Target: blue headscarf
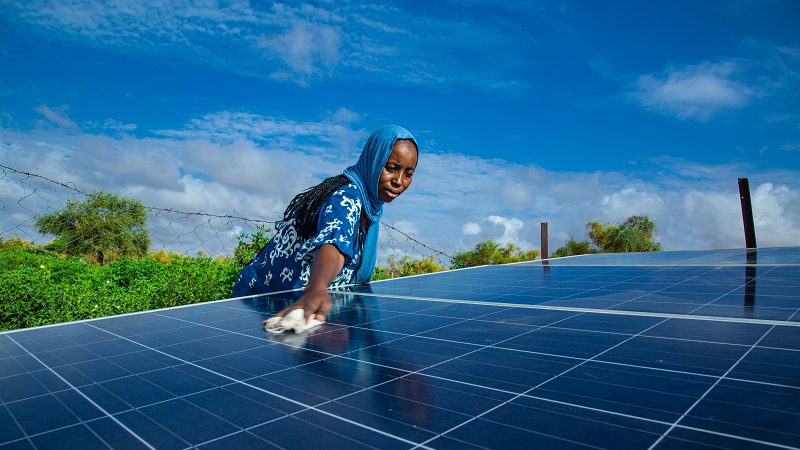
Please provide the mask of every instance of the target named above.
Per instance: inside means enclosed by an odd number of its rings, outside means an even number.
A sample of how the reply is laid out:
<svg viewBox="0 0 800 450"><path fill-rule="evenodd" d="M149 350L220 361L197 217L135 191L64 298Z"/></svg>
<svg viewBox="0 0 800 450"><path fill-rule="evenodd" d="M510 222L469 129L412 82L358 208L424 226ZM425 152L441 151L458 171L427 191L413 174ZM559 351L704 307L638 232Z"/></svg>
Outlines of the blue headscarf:
<svg viewBox="0 0 800 450"><path fill-rule="evenodd" d="M370 222L361 256L362 260L356 275L356 283L365 283L370 281L375 268L377 257L378 239L380 220L382 216L384 202L378 198L378 187L382 171L393 149L395 142L399 139L411 139L418 150L418 145L412 134L404 128L393 125L387 125L379 128L369 137L356 164L347 168L344 173L358 188L362 200L363 210Z"/></svg>

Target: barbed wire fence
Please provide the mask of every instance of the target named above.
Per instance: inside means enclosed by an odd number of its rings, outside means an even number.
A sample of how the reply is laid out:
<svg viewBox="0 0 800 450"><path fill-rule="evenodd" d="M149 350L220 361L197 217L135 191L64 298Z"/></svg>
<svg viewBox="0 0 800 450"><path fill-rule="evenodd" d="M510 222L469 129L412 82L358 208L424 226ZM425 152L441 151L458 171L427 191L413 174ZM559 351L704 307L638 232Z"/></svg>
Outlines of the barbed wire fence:
<svg viewBox="0 0 800 450"><path fill-rule="evenodd" d="M150 236L154 239L150 250L176 252L190 256L199 254L213 258L221 256L232 256L241 235L255 233L260 226L274 227L279 219L269 220L226 214L215 214L202 211L192 212L183 211L168 207L145 206L149 217ZM48 237L36 231L34 225L39 216L63 208L69 200L85 200L94 194L81 189L73 182L63 182L38 174L16 169L0 164L0 203L2 215L0 215L0 238L8 239L14 236L40 244ZM381 256L384 261L390 257L431 258L443 266L447 266L452 257L443 251L435 249L412 237L390 224L382 222Z"/></svg>

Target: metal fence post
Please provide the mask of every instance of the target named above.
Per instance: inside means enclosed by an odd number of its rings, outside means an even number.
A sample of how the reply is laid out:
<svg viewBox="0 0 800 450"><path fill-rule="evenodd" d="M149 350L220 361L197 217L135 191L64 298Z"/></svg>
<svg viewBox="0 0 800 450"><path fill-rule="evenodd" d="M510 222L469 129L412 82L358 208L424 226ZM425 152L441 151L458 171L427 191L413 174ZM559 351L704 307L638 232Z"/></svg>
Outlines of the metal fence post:
<svg viewBox="0 0 800 450"><path fill-rule="evenodd" d="M548 222L541 222L541 259L544 260L549 258L548 239Z"/></svg>
<svg viewBox="0 0 800 450"><path fill-rule="evenodd" d="M744 229L746 248L757 248L756 240L753 216L751 201L749 186L749 182L747 178L739 178L738 181L739 190Z"/></svg>

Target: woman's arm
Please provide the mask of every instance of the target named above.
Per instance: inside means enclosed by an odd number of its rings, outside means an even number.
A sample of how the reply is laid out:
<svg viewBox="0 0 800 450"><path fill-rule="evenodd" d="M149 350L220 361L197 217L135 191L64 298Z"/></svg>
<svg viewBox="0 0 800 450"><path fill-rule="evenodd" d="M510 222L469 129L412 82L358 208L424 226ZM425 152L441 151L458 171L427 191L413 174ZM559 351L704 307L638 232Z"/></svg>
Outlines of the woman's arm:
<svg viewBox="0 0 800 450"><path fill-rule="evenodd" d="M276 317L281 317L296 309L304 309L306 320L312 316L318 320L324 320L331 308L331 301L327 289L339 274L344 266L345 257L334 244L325 244L320 247L311 267L309 278L303 294L295 303L275 314Z"/></svg>

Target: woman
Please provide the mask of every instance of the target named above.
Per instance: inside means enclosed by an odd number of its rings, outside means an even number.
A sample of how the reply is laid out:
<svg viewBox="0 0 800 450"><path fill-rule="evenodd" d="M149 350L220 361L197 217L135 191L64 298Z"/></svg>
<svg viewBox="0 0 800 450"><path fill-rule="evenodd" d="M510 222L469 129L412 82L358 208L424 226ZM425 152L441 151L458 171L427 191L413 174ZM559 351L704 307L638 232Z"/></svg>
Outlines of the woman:
<svg viewBox="0 0 800 450"><path fill-rule="evenodd" d="M409 187L417 164L418 146L412 134L402 127L390 125L379 128L368 139L356 164L346 169L343 174L329 178L318 185L298 194L289 204L273 238L240 273L233 290L233 297L304 288L303 295L293 304L277 313L274 317L282 317L296 309L303 309L305 318L323 321L332 307L327 287L369 282L374 271L377 253L379 225L384 203L390 203Z"/></svg>

